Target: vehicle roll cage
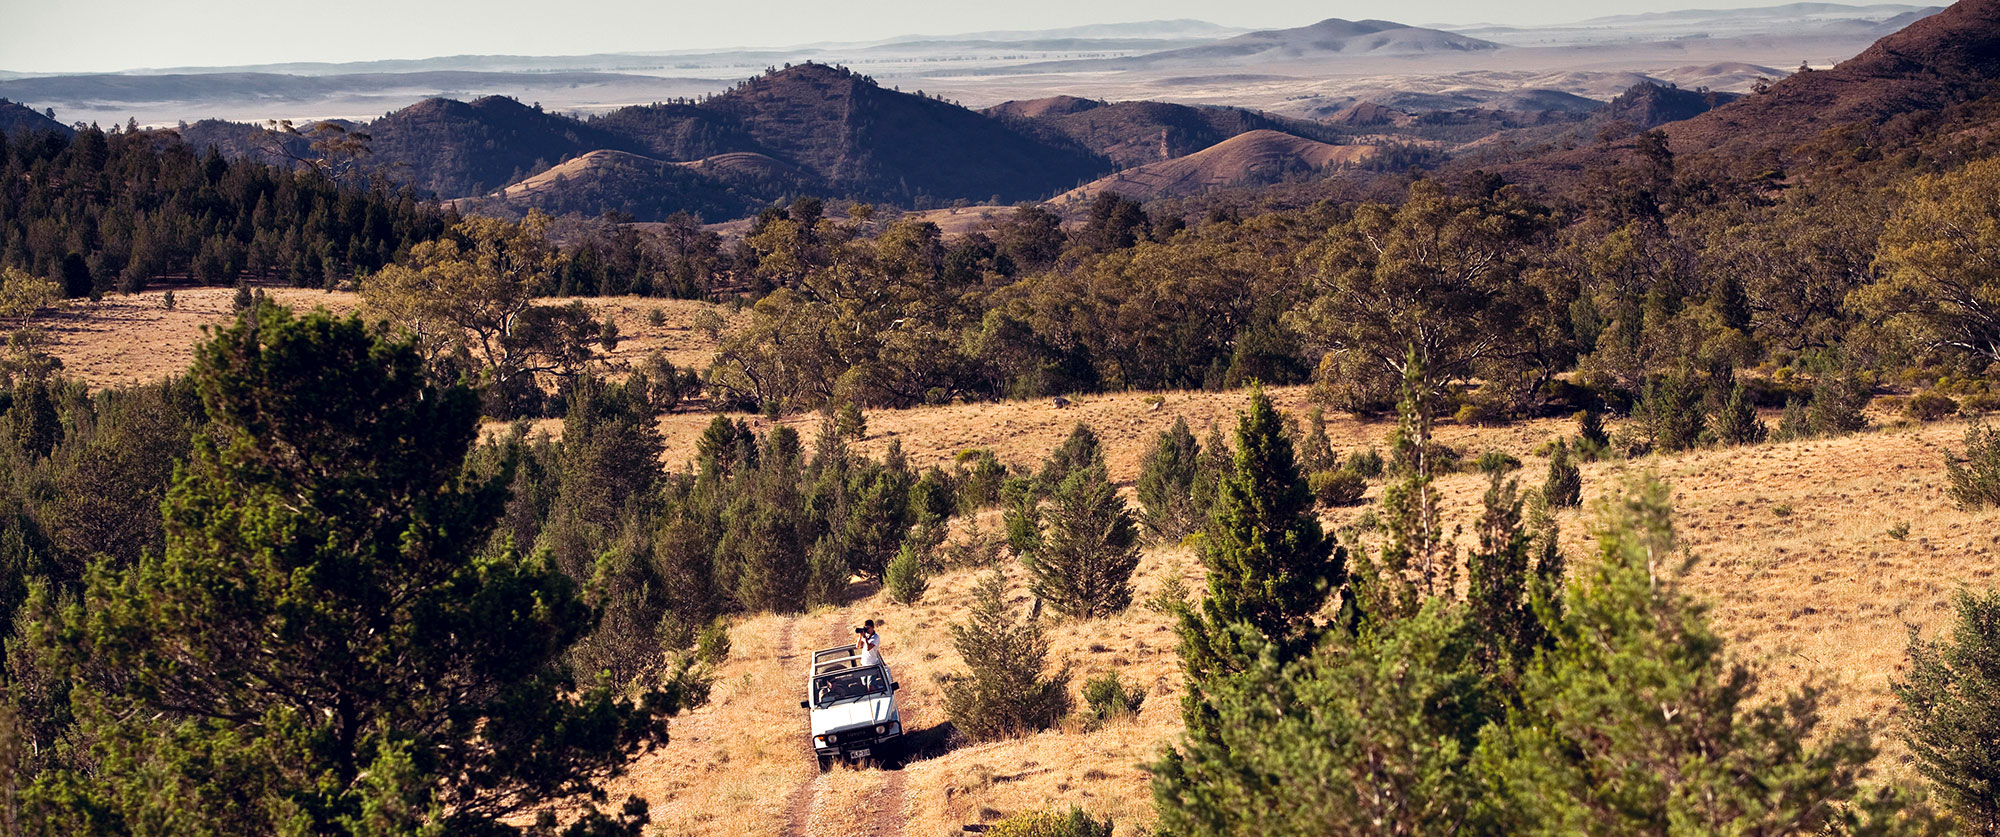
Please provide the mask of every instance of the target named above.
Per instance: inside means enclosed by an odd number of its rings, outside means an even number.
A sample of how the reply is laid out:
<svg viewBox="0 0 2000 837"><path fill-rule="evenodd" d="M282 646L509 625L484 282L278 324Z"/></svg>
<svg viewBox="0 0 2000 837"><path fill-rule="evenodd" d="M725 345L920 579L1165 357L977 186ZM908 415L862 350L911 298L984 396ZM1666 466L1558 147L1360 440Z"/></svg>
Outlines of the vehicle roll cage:
<svg viewBox="0 0 2000 837"><path fill-rule="evenodd" d="M862 656L852 645L820 650L813 652L812 674L816 677L823 674L828 674L861 666Z"/></svg>

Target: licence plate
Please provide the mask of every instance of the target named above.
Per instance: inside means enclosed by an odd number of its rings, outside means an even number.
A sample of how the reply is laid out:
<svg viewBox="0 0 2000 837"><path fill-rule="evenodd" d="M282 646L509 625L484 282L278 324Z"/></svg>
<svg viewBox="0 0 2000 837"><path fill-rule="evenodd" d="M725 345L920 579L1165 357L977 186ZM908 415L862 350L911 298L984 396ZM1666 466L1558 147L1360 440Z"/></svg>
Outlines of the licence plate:
<svg viewBox="0 0 2000 837"><path fill-rule="evenodd" d="M867 757L871 755L871 749L858 749L848 751L848 755L850 759L857 759Z"/></svg>

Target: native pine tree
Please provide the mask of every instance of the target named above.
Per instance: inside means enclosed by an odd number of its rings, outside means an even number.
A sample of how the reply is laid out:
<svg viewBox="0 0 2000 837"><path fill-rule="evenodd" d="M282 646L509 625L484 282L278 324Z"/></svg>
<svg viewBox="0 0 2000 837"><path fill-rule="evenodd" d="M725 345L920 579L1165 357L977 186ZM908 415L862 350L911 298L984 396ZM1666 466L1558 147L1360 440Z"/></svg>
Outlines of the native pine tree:
<svg viewBox="0 0 2000 837"><path fill-rule="evenodd" d="M165 501L165 548L122 571L100 563L66 625L45 634L47 656L104 689L74 701L100 758L91 773L47 772L27 793L35 821L48 833L518 833L507 821L544 799L603 797L597 784L641 748L665 740L665 718L696 695L675 687L632 703L607 686L574 680L561 661L595 619L573 583L543 559L485 547L506 499L507 476L465 477L464 463L477 433L478 399L469 389L432 382L411 345L382 338L360 321L260 306L198 348L195 376L209 419ZM571 833L634 833L646 819L642 802L614 816L588 812ZM121 671L108 680L82 676L89 671Z"/></svg>
<svg viewBox="0 0 2000 837"><path fill-rule="evenodd" d="M1571 451L1567 440L1558 437L1551 452L1547 477L1542 488L1542 496L1546 505L1552 509L1578 506L1581 502L1581 473L1571 456Z"/></svg>
<svg viewBox="0 0 2000 837"><path fill-rule="evenodd" d="M1158 437L1141 470L1136 487L1136 493L1145 510L1145 526L1155 539L1164 542L1177 542L1200 527L1202 519L1195 494L1201 463L1201 447L1190 431L1184 418L1177 418L1176 422Z"/></svg>
<svg viewBox="0 0 2000 837"><path fill-rule="evenodd" d="M1715 419L1714 432L1718 440L1727 445L1747 445L1762 443L1769 436L1769 428L1757 415L1745 387L1739 382L1732 387L1729 395Z"/></svg>
<svg viewBox="0 0 2000 837"><path fill-rule="evenodd" d="M1205 789L1225 784L1239 766L1231 762L1217 699L1230 694L1232 679L1255 667L1279 664L1309 651L1322 629L1315 617L1346 578L1345 551L1336 549L1321 529L1308 488L1299 472L1279 414L1260 387L1253 389L1248 409L1238 417L1232 467L1221 475L1208 526L1201 543L1201 559L1208 576L1208 597L1179 613L1182 658L1190 689L1182 704L1189 733L1180 748L1170 750L1157 766L1154 790L1164 828L1194 832L1210 807L1204 802Z"/></svg>
<svg viewBox="0 0 2000 837"><path fill-rule="evenodd" d="M1567 589L1561 622L1547 625L1552 643L1523 673L1515 710L1482 734L1477 762L1488 788L1481 817L1496 831L1515 834L1810 833L1880 809L1858 785L1874 752L1863 725L1820 731L1820 694L1811 688L1769 700L1756 700L1758 672L1730 659L1701 606L1679 587L1684 560L1675 548L1666 486L1642 479L1627 494L1605 504L1598 525L1599 559L1587 575ZM1877 833L1897 833L1906 821L1876 821Z"/></svg>
<svg viewBox="0 0 2000 837"><path fill-rule="evenodd" d="M1928 779L1945 805L1973 835L2000 835L2000 593L1960 591L1955 596L1955 618L1949 639L1925 640L1912 633L1907 676L1891 684L1905 711L1905 738L1920 773Z"/></svg>
<svg viewBox="0 0 2000 837"><path fill-rule="evenodd" d="M1399 423L1391 442L1390 473L1397 478L1384 487L1382 503L1386 540L1373 556L1363 552L1356 555L1355 578L1356 615L1361 620L1392 619L1414 614L1422 599L1455 589L1458 567L1454 548L1443 530L1439 497L1433 483L1446 452L1433 438L1434 411L1420 384L1426 374L1424 362L1412 349L1406 368L1402 400L1398 403Z"/></svg>
<svg viewBox="0 0 2000 837"><path fill-rule="evenodd" d="M1043 518L1038 544L1032 551L1027 562L1033 592L1043 601L1065 616L1092 618L1113 615L1129 605L1132 597L1131 577L1139 562L1138 531L1125 502L1109 479L1102 459L1071 471L1055 489Z"/></svg>
<svg viewBox="0 0 2000 837"><path fill-rule="evenodd" d="M1042 493L1052 491L1073 471L1087 467L1092 463L1102 461L1101 442L1092 429L1084 422L1079 422L1060 446L1048 455L1038 476Z"/></svg>
<svg viewBox="0 0 2000 837"><path fill-rule="evenodd" d="M1037 617L1031 613L1018 618L1005 601L1006 579L997 569L982 579L974 589L974 607L966 622L951 625L954 646L966 663L968 672L942 679L945 708L955 727L974 741L984 741L1027 734L1054 726L1070 709L1067 665L1050 674L1047 670L1047 649Z"/></svg>

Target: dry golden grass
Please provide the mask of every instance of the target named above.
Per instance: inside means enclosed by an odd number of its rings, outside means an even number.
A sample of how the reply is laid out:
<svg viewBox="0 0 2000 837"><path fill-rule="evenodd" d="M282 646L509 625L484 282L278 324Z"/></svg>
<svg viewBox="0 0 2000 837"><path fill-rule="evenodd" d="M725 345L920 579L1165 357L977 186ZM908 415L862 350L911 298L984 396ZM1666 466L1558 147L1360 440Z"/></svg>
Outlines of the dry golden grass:
<svg viewBox="0 0 2000 837"><path fill-rule="evenodd" d="M229 288L174 288L176 305L170 312L163 305L164 289L129 295L109 295L97 303L79 299L68 310L36 321L51 337L53 353L63 361L66 372L96 388L147 381L186 371L192 361L194 348L206 327L226 325L232 318L234 290ZM719 343L703 321L721 322L725 330L731 322L727 309L703 302L631 297L582 299L615 321L625 338L609 358L614 366L634 363L657 349L676 366L706 367ZM268 287L265 292L281 303L302 311L321 308L343 315L362 309L360 298L353 293ZM654 309L663 313L662 326L648 322ZM551 299L550 303L567 303L568 299Z"/></svg>
<svg viewBox="0 0 2000 837"><path fill-rule="evenodd" d="M1049 624L1052 658L1075 664L1075 684L1112 667L1148 692L1139 716L1092 730L1075 725L1018 740L969 746L911 761L903 770L846 769L820 775L805 744L806 718L798 707L805 651L845 642L863 617L884 621L884 655L896 669L908 728L920 733L944 721L936 675L961 668L947 626L966 612L977 569L941 574L919 606L905 608L873 589L857 589L852 604L803 615L747 617L734 625L732 658L720 669L711 702L674 722L672 743L640 759L610 790L650 800L657 834L948 834L1025 809L1076 804L1129 825L1152 821L1145 764L1179 734L1179 677L1173 632L1165 617L1137 606L1113 619ZM1849 437L1583 464L1586 505L1633 474L1651 471L1673 484L1680 540L1697 560L1686 581L1691 591L1714 604L1713 619L1739 657L1765 668L1775 689L1823 679L1839 701L1828 720L1868 719L1893 731L1894 701L1886 685L1901 663L1910 625L1934 634L1948 614L1950 593L1961 584L1989 586L2000 567L2000 511L1956 511L1943 493L1942 449L1958 444L1963 422L1894 426ZM990 446L1010 465L1033 467L1082 419L1102 437L1113 477L1129 486L1154 436L1184 415L1200 436L1211 420L1228 428L1247 393L1175 393L1086 396L1063 411L1042 400L869 412L864 450L878 457L895 439L917 465L946 464L961 449ZM69 369L100 385L183 370L201 326L226 320L228 290L181 291L176 312L159 309L157 294L110 299L49 322ZM627 299L596 302L617 316L630 359L659 346L679 363L701 361L713 340L694 324L702 305ZM1547 461L1535 453L1551 437L1575 432L1567 420L1541 420L1493 429L1444 426L1439 437L1471 456L1490 449L1511 452L1527 465L1515 475L1528 489L1540 486ZM1199 565L1183 547L1148 548L1135 581L1141 601L1173 575L1199 590ZM1441 478L1447 526L1470 526L1486 483L1478 473ZM694 438L713 416L686 412L660 421L671 465L692 459ZM1382 444L1392 425L1338 416L1327 424L1337 450ZM1558 514L1570 556L1588 561L1587 510ZM1879 772L1902 781L1916 780L1892 734L1883 734ZM347 311L352 295L284 291L280 300ZM1303 417L1307 394L1299 387L1269 392L1280 408ZM1013 599L1026 603L1020 570L1008 568ZM667 328L650 327L644 312L656 306L667 311ZM786 418L810 440L818 416ZM1329 526L1351 521L1359 508L1329 514ZM997 513L982 520L988 534L998 531ZM749 417L761 431L773 422Z"/></svg>

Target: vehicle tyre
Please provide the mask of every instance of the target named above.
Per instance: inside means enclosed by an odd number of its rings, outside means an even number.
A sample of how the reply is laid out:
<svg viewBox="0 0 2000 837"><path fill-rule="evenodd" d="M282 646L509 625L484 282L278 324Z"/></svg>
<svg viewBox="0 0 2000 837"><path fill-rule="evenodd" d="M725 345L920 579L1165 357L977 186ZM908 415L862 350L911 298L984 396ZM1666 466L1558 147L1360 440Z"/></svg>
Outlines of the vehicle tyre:
<svg viewBox="0 0 2000 837"><path fill-rule="evenodd" d="M832 764L832 758L825 755L816 755L818 770L822 773L828 772L831 768Z"/></svg>

